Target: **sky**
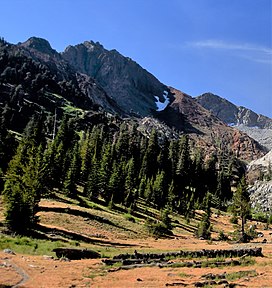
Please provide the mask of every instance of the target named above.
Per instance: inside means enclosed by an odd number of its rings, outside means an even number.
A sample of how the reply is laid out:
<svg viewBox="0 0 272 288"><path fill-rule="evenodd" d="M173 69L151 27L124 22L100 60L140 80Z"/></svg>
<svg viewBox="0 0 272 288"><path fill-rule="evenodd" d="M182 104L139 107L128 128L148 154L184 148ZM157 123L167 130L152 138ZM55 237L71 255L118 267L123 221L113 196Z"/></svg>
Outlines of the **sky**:
<svg viewBox="0 0 272 288"><path fill-rule="evenodd" d="M53 48L60 52L64 50L68 45L75 45L88 40L99 41L107 50L115 49L125 56L130 57L155 76L163 83L176 88L192 96L197 96L207 92L211 92L229 100L235 104L249 108L258 113L272 117L272 0L75 0L1 0L0 36L10 43L23 42L33 36L44 38L48 40Z"/></svg>

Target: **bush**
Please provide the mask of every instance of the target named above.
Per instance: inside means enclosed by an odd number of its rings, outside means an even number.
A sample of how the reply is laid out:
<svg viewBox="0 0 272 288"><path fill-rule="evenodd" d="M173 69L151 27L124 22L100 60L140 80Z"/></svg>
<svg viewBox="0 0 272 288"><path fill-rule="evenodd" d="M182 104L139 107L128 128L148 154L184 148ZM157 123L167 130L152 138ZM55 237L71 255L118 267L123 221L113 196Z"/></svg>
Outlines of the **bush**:
<svg viewBox="0 0 272 288"><path fill-rule="evenodd" d="M234 224L238 224L238 217L236 216L234 216L230 218L230 223Z"/></svg>
<svg viewBox="0 0 272 288"><path fill-rule="evenodd" d="M155 222L148 219L147 220L144 226L146 226L148 231L151 235L161 237L159 236L173 235L172 231L163 223L161 222Z"/></svg>
<svg viewBox="0 0 272 288"><path fill-rule="evenodd" d="M221 230L219 233L219 235L218 240L221 241L225 241L229 240L228 236L224 234L225 233Z"/></svg>
<svg viewBox="0 0 272 288"><path fill-rule="evenodd" d="M136 221L134 217L129 213L125 213L127 214L124 214L124 218L129 221L135 223Z"/></svg>
<svg viewBox="0 0 272 288"><path fill-rule="evenodd" d="M203 238L207 240L207 239L211 239L211 233L210 228L211 228L209 223L205 222L206 221L201 221L198 226L198 228L195 234L196 234L196 237L201 238Z"/></svg>

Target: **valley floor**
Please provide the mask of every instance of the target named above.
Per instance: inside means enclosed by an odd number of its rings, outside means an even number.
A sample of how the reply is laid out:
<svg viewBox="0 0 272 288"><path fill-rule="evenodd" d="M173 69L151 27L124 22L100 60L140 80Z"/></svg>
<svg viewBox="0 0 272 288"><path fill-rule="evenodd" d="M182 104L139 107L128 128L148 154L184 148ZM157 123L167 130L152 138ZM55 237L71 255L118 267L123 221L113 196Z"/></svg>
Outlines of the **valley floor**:
<svg viewBox="0 0 272 288"><path fill-rule="evenodd" d="M41 200L42 209L40 213L41 227L51 229L48 237L59 237L59 241L65 236L77 236L77 241L63 238L63 242L46 241L51 245L77 246L93 249L100 252L102 257L106 256L111 257L120 253L147 252L159 252L189 250L214 249L262 248L264 257L252 257L253 262L249 265L220 267L205 267L201 268L171 267L160 268L159 266L138 268L127 270L118 269L119 266L107 266L99 259L76 260L68 261L56 259L55 254L49 252L48 256L44 255L50 248L45 252L40 251L43 242L33 239L29 242L24 239L20 242L27 246L36 242L37 246L31 253L25 252L17 246L9 246L10 240L5 240L5 236L0 234L0 287L51 288L68 287L102 287L106 288L113 287L119 288L148 287L170 287L174 286L189 287L272 287L272 229L264 230L264 224L256 222L258 232L262 232L264 236L246 244L229 243L221 241L208 241L196 239L189 230L196 224L192 222L188 225L180 219L174 230L174 236L169 238L157 239L147 236L144 232L141 218L137 218L136 224L125 219L123 223L124 216L107 210L97 206L96 209L84 208L54 200L55 201ZM216 239L219 231L223 229L225 234L233 230L233 224L230 224L228 215L218 215L214 213L212 219L214 234L212 238ZM197 286L200 281L203 285L205 279L201 277L209 273L216 274L226 274L229 283L235 283L237 286L225 286L217 281L216 285ZM3 252L3 248L12 248L17 255L8 254ZM0 222L3 222L3 214L0 208ZM104 219L103 225L96 220ZM196 261L200 259L191 259L188 261ZM202 261L209 260L202 257ZM263 239L268 241L262 244ZM96 219L90 220L94 215Z"/></svg>
<svg viewBox="0 0 272 288"><path fill-rule="evenodd" d="M175 239L160 239L160 240L148 239L139 241L135 240L122 241L123 244L131 244L140 252L142 248L146 251L190 250L213 249L226 249L248 247L262 247L263 251L264 257L256 257L256 263L249 266L244 266L213 268L163 268L155 267L139 268L128 270L121 270L113 272L108 272L109 269L102 264L101 259L85 260L76 260L68 262L48 258L44 256L36 256L19 254L11 255L1 252L0 255L0 279L1 287L26 287L31 288L42 287L46 288L53 287L114 287L118 288L125 287L159 287L174 286L174 283L183 283L182 287L195 287L195 283L203 280L202 276L209 273L218 274L245 271L245 276L233 281L243 287L272 287L272 248L271 235L268 235L268 231L263 231L269 242L265 244L261 243L237 244L232 245L222 242L216 242L209 244L205 241L198 240L191 237L178 237ZM248 276L247 271L251 271ZM251 276L253 270L255 273Z"/></svg>

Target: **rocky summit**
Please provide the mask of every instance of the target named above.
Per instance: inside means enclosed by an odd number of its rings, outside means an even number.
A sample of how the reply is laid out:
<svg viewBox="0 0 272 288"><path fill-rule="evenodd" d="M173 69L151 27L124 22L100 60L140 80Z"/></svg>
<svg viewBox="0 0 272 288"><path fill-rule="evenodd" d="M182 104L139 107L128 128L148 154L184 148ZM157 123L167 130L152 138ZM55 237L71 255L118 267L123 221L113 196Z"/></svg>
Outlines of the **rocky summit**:
<svg viewBox="0 0 272 288"><path fill-rule="evenodd" d="M2 108L8 102L10 97L14 100L13 115L14 122L11 128L22 127L27 123L34 111L46 111L51 118L55 112L60 118L63 113L81 114L85 121L104 121L106 113L125 119L134 119L140 131L149 131L152 127L161 131L169 131L165 134L174 138L182 134L188 134L193 144L206 151L206 155L221 153L247 161L259 158L266 153L266 149L246 134L225 123L248 123L270 129L269 118L258 116L252 112L248 112L242 117L239 108L226 101L224 103L229 107L229 116L212 109L206 105L204 100L212 97L214 103L222 103L218 96L205 95L196 99L172 87L168 87L130 58L124 56L115 50L107 50L98 42L89 41L73 46L68 46L63 53L59 53L53 49L47 40L33 37L26 41L15 45L2 41L0 47L0 51L4 56L9 54L11 66L3 70L1 76L0 98ZM11 96L15 93L16 97ZM246 118L247 114L251 116Z"/></svg>
<svg viewBox="0 0 272 288"><path fill-rule="evenodd" d="M89 76L96 80L107 93L111 97L119 104L122 109L128 113L133 113L140 116L146 116L157 109L156 102L156 95L162 101L164 101L163 95L165 90L167 92L167 87L151 74L131 59L127 57L125 57L115 50L106 50L99 42L87 41L83 43L75 46L68 46L62 54L62 57L73 66L76 70Z"/></svg>

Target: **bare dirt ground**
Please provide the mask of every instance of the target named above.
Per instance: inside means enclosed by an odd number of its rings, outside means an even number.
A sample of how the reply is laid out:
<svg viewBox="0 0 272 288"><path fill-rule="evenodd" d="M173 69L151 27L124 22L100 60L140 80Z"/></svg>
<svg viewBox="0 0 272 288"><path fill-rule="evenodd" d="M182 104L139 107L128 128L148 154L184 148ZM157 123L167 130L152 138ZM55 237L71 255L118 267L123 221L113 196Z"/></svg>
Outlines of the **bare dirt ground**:
<svg viewBox="0 0 272 288"><path fill-rule="evenodd" d="M139 252L157 252L186 250L248 248L262 247L264 257L255 257L255 263L249 266L234 266L218 268L169 268L149 267L109 272L110 267L105 266L100 259L63 261L43 255L7 254L0 250L0 287L51 288L94 287L115 288L152 287L170 287L178 283L180 287L195 287L195 283L203 280L202 276L209 273L218 274L246 271L254 271L253 275L245 275L229 282L238 284L236 287L272 287L272 239L271 230L264 230L264 224L251 222L257 225L257 230L264 233L264 237L255 239L252 243L239 244L216 241L209 242L197 239L187 230L191 227L182 222L180 227L175 228L174 237L165 239L154 239L143 234L143 227L142 223L135 224L121 218L114 212L99 210L93 211L89 209L81 208L76 209L90 214L74 213L75 207L58 202L42 201L40 205L49 208L40 212L41 224L48 227L54 227L63 231L72 231L80 235L84 235L94 239L94 235L100 235L94 245L83 243L80 247L94 248L103 252L110 251L114 247L121 253L133 252L135 248ZM233 226L229 221L229 216L223 215L217 216L213 214L212 221L214 229L213 238L217 238L220 230L226 233L233 230ZM114 225L104 224L89 219L94 214L98 217L110 219ZM206 287L229 287L223 285L205 286ZM58 208L70 208L66 212ZM262 243L263 239L267 239L267 243ZM125 231L120 227L126 227Z"/></svg>
<svg viewBox="0 0 272 288"><path fill-rule="evenodd" d="M44 256L12 255L0 252L0 283L9 287L47 288L52 287L114 287L118 288L125 287L166 287L166 284L181 283L187 284L187 287L195 287L194 283L201 280L201 276L208 273L218 274L252 270L256 271L257 276L253 277L244 277L234 281L242 287L272 287L272 246L271 237L268 233L268 231L264 231L269 243L264 244L260 243L238 244L232 245L222 242L217 242L214 244L209 244L205 241L201 241L190 237L167 240L168 239L161 240L147 239L144 241L127 241L131 244L135 244L139 247L149 247L155 250L180 250L221 249L226 249L242 247L262 247L264 256L256 258L256 263L250 266L244 266L216 268L162 268L156 267L138 268L130 270L121 270L114 272L108 272L106 267L102 264L100 259L92 260L77 260L68 262L45 258Z"/></svg>

